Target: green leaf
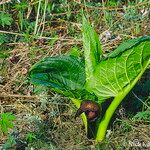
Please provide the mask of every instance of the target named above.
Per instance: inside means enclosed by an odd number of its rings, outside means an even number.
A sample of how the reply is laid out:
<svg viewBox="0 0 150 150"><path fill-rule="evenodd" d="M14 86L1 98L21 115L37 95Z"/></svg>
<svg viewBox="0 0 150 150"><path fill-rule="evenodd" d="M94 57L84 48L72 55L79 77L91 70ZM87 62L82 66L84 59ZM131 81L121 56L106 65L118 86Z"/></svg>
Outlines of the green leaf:
<svg viewBox="0 0 150 150"><path fill-rule="evenodd" d="M146 37L142 38L137 38L139 39L129 41L122 44L110 55L104 60L103 60L95 67L95 71L93 76L91 80L89 80L88 85L90 87L86 87L90 90L88 91L93 91L95 94L99 99L101 101L110 97L114 97L116 96L121 92L122 92L124 87L129 86L142 71L148 66L150 59L150 37Z"/></svg>
<svg viewBox="0 0 150 150"><path fill-rule="evenodd" d="M33 66L30 71L30 78L32 83L36 85L40 85L47 86L51 87L51 89L67 96L74 98L84 98L91 97L91 98L95 97L86 91L85 86L85 78L84 63L81 59L74 56L55 56L57 57L52 57L46 58Z"/></svg>
<svg viewBox="0 0 150 150"><path fill-rule="evenodd" d="M9 39L8 35L4 34L0 34L0 44L1 46L4 42L5 43L9 41Z"/></svg>
<svg viewBox="0 0 150 150"><path fill-rule="evenodd" d="M81 114L81 116L85 127L86 133L88 129L87 128L87 119L85 113ZM82 100L78 100L78 99L71 98L72 101L77 108L80 108L80 103L81 105Z"/></svg>
<svg viewBox="0 0 150 150"><path fill-rule="evenodd" d="M85 59L86 60L85 63L86 81L92 80L91 79L93 75L93 73L97 64L99 64L101 57L102 51L101 46L98 35L97 34L94 30L90 25L89 23L83 15L83 43L83 44Z"/></svg>
<svg viewBox="0 0 150 150"><path fill-rule="evenodd" d="M150 63L150 37L145 37L132 40L123 43L119 47L105 59L99 59L100 55L98 50L95 45L99 42L98 40L93 38L95 34L95 30L94 32L84 17L83 20L83 41L85 60L86 82L86 88L90 93L94 93L98 98L100 104L110 97L114 97L114 99L106 111L102 119L98 124L96 139L98 141L102 141L106 134L107 128L113 114L119 105L125 97L130 91L141 77L144 72Z"/></svg>
<svg viewBox="0 0 150 150"><path fill-rule="evenodd" d="M146 37L137 38L130 40L127 41L122 43L119 47L118 45L118 48L108 55L108 57L115 57L120 54L120 53L126 51L124 50L131 49L133 47L134 47L140 43L140 42L147 41L149 38L150 40L150 37L148 36L144 36Z"/></svg>
<svg viewBox="0 0 150 150"><path fill-rule="evenodd" d="M26 10L29 6L29 3L25 2L22 2L15 4L14 8L18 10L18 11L22 11Z"/></svg>
<svg viewBox="0 0 150 150"><path fill-rule="evenodd" d="M26 134L26 140L30 143L37 139L35 134L31 132L30 132Z"/></svg>
<svg viewBox="0 0 150 150"><path fill-rule="evenodd" d="M78 47L73 47L72 50L71 48L67 54L73 56L80 57L80 49L79 51Z"/></svg>
<svg viewBox="0 0 150 150"><path fill-rule="evenodd" d="M2 146L2 150L5 150L12 149L12 147L16 145L16 136L14 135L8 135L7 139L3 145Z"/></svg>
<svg viewBox="0 0 150 150"><path fill-rule="evenodd" d="M15 120L15 116L8 112L9 113L2 113L0 116L0 128L3 133L6 134L8 133L8 129L11 128L13 128L14 124L13 126L13 121Z"/></svg>
<svg viewBox="0 0 150 150"><path fill-rule="evenodd" d="M139 121L140 120L149 121L150 119L150 110L146 110L146 111L139 112L131 119Z"/></svg>
<svg viewBox="0 0 150 150"><path fill-rule="evenodd" d="M64 95L70 97L76 106L79 107L80 103L80 100L86 99L95 100L99 99L99 103L101 103L105 100L111 97L114 97L114 99L109 106L106 111L103 117L97 123L97 131L96 140L101 141L104 139L107 129L109 123L113 114L119 105L125 97L130 91L141 77L144 72L150 63L150 37L145 37L132 40L123 43L113 52L104 59L101 58L102 51L98 36L83 16L83 41L85 60L85 66L84 61L77 57L73 56L59 56L47 58L41 61L33 66L30 71L30 77L33 84L39 84L45 86L51 87L51 89ZM85 117L84 122L87 128L87 122Z"/></svg>
<svg viewBox="0 0 150 150"><path fill-rule="evenodd" d="M10 26L13 20L13 19L10 14L7 14L3 12L1 12L0 15L0 25L2 25L4 27L6 25Z"/></svg>
<svg viewBox="0 0 150 150"><path fill-rule="evenodd" d="M6 52L2 52L4 51L0 52L0 58L2 58L3 59L8 57L10 55Z"/></svg>

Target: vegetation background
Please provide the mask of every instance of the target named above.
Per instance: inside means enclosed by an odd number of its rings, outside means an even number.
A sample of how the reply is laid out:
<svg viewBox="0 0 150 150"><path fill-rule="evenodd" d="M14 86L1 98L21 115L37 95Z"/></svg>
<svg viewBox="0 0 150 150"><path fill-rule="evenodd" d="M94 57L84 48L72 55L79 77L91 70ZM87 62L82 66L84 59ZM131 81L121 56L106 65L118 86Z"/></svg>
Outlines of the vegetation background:
<svg viewBox="0 0 150 150"><path fill-rule="evenodd" d="M122 42L126 40L150 34L150 0L64 0L1 0L0 3L0 138L0 149L24 150L25 149L50 150L54 149L63 150L63 149L70 150L104 150L112 149L116 150L131 149L150 149L150 104L149 100L150 86L150 73L149 68L145 74L130 94L126 98L123 103L118 109L110 126L106 140L97 145L93 140L88 140L80 118L75 121L74 116L77 109L73 105L68 99L50 91L49 89L42 87L33 87L28 80L28 71L33 64L42 59L48 56L52 56L66 54L82 55L82 35L81 31L82 23L82 9L89 18L91 23L98 33L102 42L104 53L105 55L114 49Z"/></svg>

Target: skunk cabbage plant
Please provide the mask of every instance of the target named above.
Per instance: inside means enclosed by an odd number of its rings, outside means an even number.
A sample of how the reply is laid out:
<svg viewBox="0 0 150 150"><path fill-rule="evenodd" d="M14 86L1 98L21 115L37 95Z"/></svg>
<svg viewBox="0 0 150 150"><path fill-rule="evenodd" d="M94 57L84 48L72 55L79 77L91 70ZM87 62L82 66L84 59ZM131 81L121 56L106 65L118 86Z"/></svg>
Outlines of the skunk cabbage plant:
<svg viewBox="0 0 150 150"><path fill-rule="evenodd" d="M44 59L32 66L29 74L31 82L36 85L40 85L49 87L52 90L59 93L64 95L70 98L75 105L79 108L77 112L76 117L82 114L82 118L85 125L86 131L89 132L89 128L90 124L95 127L94 137L98 142L102 141L105 137L108 125L111 119L113 114L119 105L125 97L130 91L141 77L144 72L150 63L150 37L148 36L143 37L130 40L123 43L116 49L105 57L102 56L102 50L98 35L90 25L84 16L83 18L83 38L84 58L82 58L75 56L62 55L53 57L49 57ZM105 114L97 119L97 116L99 116L100 110L98 110L101 104L106 102L109 98L113 98L111 103L105 112ZM92 119L96 114L96 119Z"/></svg>

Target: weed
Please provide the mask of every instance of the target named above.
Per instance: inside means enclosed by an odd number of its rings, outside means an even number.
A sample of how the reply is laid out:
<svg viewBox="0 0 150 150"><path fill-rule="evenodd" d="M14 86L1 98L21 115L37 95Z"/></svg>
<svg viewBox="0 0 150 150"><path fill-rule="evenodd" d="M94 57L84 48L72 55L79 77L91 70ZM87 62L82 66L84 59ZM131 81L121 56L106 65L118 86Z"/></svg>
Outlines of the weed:
<svg viewBox="0 0 150 150"><path fill-rule="evenodd" d="M14 136L10 135L9 135L6 142L5 143L4 145L3 143L2 150L6 150L11 148L15 146L16 145L16 141Z"/></svg>
<svg viewBox="0 0 150 150"><path fill-rule="evenodd" d="M30 132L26 134L26 140L30 143L32 143L35 139L36 141L36 135L33 133Z"/></svg>
<svg viewBox="0 0 150 150"><path fill-rule="evenodd" d="M145 110L147 111L139 112L133 117L133 120L140 121L144 120L145 121L149 121L150 119L150 111L149 110Z"/></svg>
<svg viewBox="0 0 150 150"><path fill-rule="evenodd" d="M10 14L2 12L0 12L0 27L1 25L4 29L5 26L10 26L12 24L13 20L12 16Z"/></svg>
<svg viewBox="0 0 150 150"><path fill-rule="evenodd" d="M4 44L2 43L7 43L9 40L8 36L6 35L8 34L0 34L0 45Z"/></svg>
<svg viewBox="0 0 150 150"><path fill-rule="evenodd" d="M3 134L8 134L9 129L13 128L14 126L13 121L15 120L15 116L13 115L12 114L12 113L7 112L5 113L0 114L0 129Z"/></svg>
<svg viewBox="0 0 150 150"><path fill-rule="evenodd" d="M40 85L50 87L55 91L69 97L77 107L81 107L77 111L76 116L78 116L84 112L87 117L83 116L83 120L85 125L88 137L91 137L89 133L93 132L95 136L97 141L101 141L104 139L108 125L111 119L113 114L118 106L135 85L138 80L146 70L150 62L150 53L147 53L147 50L150 44L150 38L149 36L141 38L135 39L125 42L118 47L114 52L109 54L103 59L102 53L102 49L101 44L99 41L98 36L91 26L88 23L83 15L83 47L84 49L85 65L81 58L73 56L63 56L52 57L46 58L33 66L30 71L31 82L36 85ZM108 107L102 120L97 119L100 115L101 110L99 104L104 103L107 99L113 97L115 98ZM146 57L143 58L143 62L145 59L145 66L139 64L132 60L138 59L141 53L145 53ZM144 48L140 45L145 45ZM69 74L65 74L69 71ZM136 69L139 68L139 71ZM89 130L93 130L92 132ZM135 76L132 75L135 74Z"/></svg>

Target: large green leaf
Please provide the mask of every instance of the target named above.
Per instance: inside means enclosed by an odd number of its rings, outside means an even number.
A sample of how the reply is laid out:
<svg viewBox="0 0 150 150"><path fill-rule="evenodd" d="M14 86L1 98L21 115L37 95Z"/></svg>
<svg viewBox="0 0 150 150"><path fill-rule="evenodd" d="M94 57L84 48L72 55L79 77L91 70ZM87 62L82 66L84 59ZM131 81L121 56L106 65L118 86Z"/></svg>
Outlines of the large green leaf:
<svg viewBox="0 0 150 150"><path fill-rule="evenodd" d="M103 59L98 59L101 57L99 52L102 50L95 45L100 45L97 37L98 37L84 17L83 18L83 41L85 60L86 83L86 89L90 92L95 94L98 98L100 103L104 102L107 99L111 97L115 97L107 109L102 119L98 124L96 139L97 141L101 141L104 139L107 129L109 123L113 114L119 105L125 97L135 85L142 75L150 63L150 37L139 38L127 41L120 45L116 50Z"/></svg>
<svg viewBox="0 0 150 150"><path fill-rule="evenodd" d="M83 44L85 60L86 60L85 63L86 80L88 82L90 79L91 81L92 75L93 77L93 72L97 64L99 64L100 60L101 60L101 56L102 52L101 45L99 39L99 37L92 27L91 27L89 23L83 15L83 28L82 26L83 32Z"/></svg>
<svg viewBox="0 0 150 150"><path fill-rule="evenodd" d="M143 37L145 38L140 38L132 40L129 41L122 44L111 54L104 60L103 60L96 66L94 71L93 73L93 77L89 80L87 88L91 91L95 93L95 94L99 99L100 101L108 98L118 96L119 92L123 91L123 88L130 85L137 77L140 73L144 71L150 62L150 37Z"/></svg>
<svg viewBox="0 0 150 150"><path fill-rule="evenodd" d="M95 96L92 95L86 91L85 86L85 67L84 63L80 58L73 56L68 56L63 55L59 56L46 58L33 66L30 71L30 78L32 83L36 85L40 85L47 86L51 87L51 89L58 92L70 97L75 98L80 98L78 99L84 98L82 99L88 98L92 98L92 100Z"/></svg>
<svg viewBox="0 0 150 150"><path fill-rule="evenodd" d="M148 63L150 56L150 37L146 36L147 37L138 38L122 43L118 48L111 53L104 59L99 59L102 58L101 54L102 52L98 36L87 20L86 20L84 16L83 17L83 43L85 59L86 84L86 88L89 92L93 93L99 98L100 102L110 97L114 97L116 96L122 91L124 87L131 84L131 83L138 75L140 73L148 66L149 62Z"/></svg>
<svg viewBox="0 0 150 150"><path fill-rule="evenodd" d="M81 100L86 99L96 100L98 98L100 103L110 97L115 97L111 103L107 109L102 119L97 123L98 127L96 138L97 141L100 141L104 139L107 129L109 123L113 114L117 108L124 98L130 91L141 77L144 72L150 63L150 37L146 37L134 39L123 43L115 50L105 58L102 59L102 52L101 47L98 36L83 16L83 41L85 60L85 66L83 61L79 58L74 56L62 56L50 57L43 60L33 66L30 71L30 77L33 84L39 84L45 86L49 86L53 90L63 94L66 96L70 97L77 107L79 107ZM87 128L87 122L84 115L84 123ZM94 98L96 94L97 98Z"/></svg>

